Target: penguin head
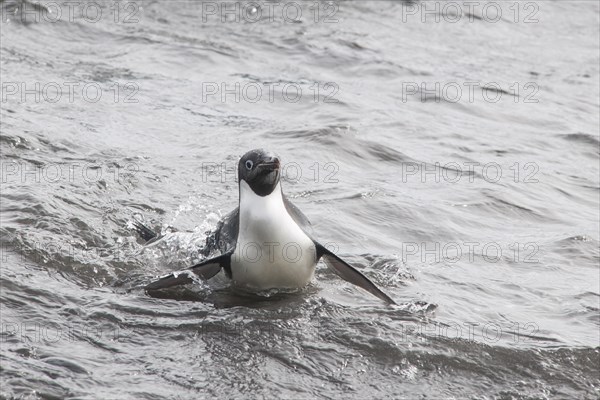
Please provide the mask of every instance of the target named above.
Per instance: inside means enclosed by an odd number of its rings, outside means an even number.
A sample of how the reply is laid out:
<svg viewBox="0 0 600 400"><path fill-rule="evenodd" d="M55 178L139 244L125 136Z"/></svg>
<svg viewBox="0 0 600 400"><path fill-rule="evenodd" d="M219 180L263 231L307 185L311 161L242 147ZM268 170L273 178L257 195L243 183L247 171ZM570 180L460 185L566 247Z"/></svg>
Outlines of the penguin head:
<svg viewBox="0 0 600 400"><path fill-rule="evenodd" d="M280 180L280 161L278 157L272 153L262 149L255 149L248 152L241 157L238 166L238 173L239 181L244 181L249 185L253 192L260 196L267 196L273 192Z"/></svg>

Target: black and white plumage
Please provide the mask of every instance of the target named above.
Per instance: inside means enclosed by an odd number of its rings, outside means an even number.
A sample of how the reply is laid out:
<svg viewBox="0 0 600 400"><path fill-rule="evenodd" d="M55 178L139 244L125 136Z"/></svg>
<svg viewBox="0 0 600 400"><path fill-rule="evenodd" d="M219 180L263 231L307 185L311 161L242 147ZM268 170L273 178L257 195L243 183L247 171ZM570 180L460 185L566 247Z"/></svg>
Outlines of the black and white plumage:
<svg viewBox="0 0 600 400"><path fill-rule="evenodd" d="M280 177L280 159L274 155L260 149L247 152L240 160L238 165L239 187L239 206L220 221L215 230L208 238L203 253L207 255L218 251L220 255L205 260L185 270L169 274L147 285L144 289L152 291L192 282L188 272L192 272L204 280L210 279L223 269L234 285L256 290L300 288L308 284L313 277L316 265L320 259L343 279L364 289L390 304L395 304L393 300L379 289L361 273L312 238L309 219L282 193ZM153 239L152 231L140 224L136 224L136 229L144 239Z"/></svg>

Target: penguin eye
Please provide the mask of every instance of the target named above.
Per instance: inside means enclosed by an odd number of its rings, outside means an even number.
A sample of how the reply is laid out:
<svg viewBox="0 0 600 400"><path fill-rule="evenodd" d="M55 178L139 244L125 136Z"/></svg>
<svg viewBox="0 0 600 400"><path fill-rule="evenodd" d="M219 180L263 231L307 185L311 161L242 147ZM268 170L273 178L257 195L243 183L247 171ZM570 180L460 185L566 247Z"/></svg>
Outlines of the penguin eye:
<svg viewBox="0 0 600 400"><path fill-rule="evenodd" d="M253 162L251 160L247 160L245 164L246 168L249 170L251 170L253 166Z"/></svg>

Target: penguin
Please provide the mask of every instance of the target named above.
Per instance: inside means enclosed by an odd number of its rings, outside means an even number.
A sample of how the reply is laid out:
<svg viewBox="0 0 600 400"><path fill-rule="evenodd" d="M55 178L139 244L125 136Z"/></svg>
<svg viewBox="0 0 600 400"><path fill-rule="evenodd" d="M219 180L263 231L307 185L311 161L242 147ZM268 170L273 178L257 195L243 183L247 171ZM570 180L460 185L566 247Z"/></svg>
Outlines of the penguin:
<svg viewBox="0 0 600 400"><path fill-rule="evenodd" d="M145 290L149 292L193 282L190 272L207 281L222 270L235 286L255 291L301 288L307 285L313 278L317 263L321 260L341 278L363 289L389 304L396 304L392 299L361 273L313 238L311 225L308 219L283 193L281 183L281 163L279 157L263 149L255 149L244 154L238 162L239 206L219 221L215 230L207 239L203 254L221 253L205 260L185 270L168 274L146 285ZM138 223L134 223L136 230L146 240L156 239L156 235L148 228Z"/></svg>

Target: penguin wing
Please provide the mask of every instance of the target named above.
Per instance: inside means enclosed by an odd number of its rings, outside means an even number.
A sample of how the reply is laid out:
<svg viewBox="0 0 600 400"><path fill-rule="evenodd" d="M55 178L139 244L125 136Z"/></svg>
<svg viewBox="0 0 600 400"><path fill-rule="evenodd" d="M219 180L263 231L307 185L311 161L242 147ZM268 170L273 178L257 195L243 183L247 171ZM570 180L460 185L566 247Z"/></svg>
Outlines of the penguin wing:
<svg viewBox="0 0 600 400"><path fill-rule="evenodd" d="M315 242L317 249L317 254L318 258L322 257L326 265L344 280L362 288L382 300L390 304L397 304L390 297L383 292L373 283L361 273L332 252L328 250L320 244Z"/></svg>
<svg viewBox="0 0 600 400"><path fill-rule="evenodd" d="M226 253L235 248L237 242L237 238L239 227L239 207L237 207L219 221L215 229L207 238L205 247L201 251L204 256L209 256L214 251L218 251L221 253Z"/></svg>
<svg viewBox="0 0 600 400"><path fill-rule="evenodd" d="M150 291L191 283L193 280L190 274L192 272L204 280L208 280L218 273L223 268L229 268L231 253L226 253L219 256L204 261L184 270L171 273L160 278L144 287L145 290Z"/></svg>
<svg viewBox="0 0 600 400"><path fill-rule="evenodd" d="M159 233L154 232L153 230L140 222L137 221L133 221L133 228L146 243L149 244L159 239L160 237Z"/></svg>

